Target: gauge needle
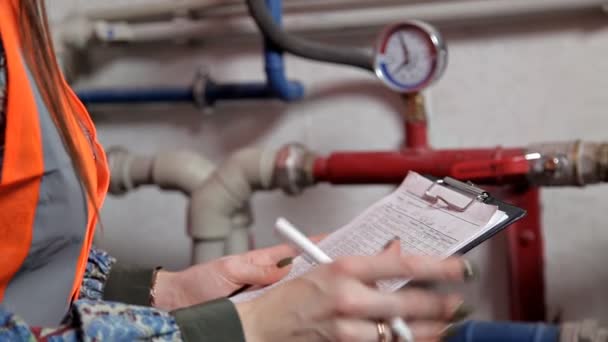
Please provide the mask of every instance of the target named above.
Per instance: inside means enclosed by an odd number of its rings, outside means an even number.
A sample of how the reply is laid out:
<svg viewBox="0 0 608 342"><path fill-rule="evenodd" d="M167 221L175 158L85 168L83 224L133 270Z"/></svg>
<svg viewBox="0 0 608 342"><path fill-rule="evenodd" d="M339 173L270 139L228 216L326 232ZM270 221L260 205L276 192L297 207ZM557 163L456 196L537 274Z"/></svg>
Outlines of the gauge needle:
<svg viewBox="0 0 608 342"><path fill-rule="evenodd" d="M403 52L404 58L403 64L405 64L409 63L409 50L405 41L403 35L399 35L399 39L401 47Z"/></svg>
<svg viewBox="0 0 608 342"><path fill-rule="evenodd" d="M409 51L407 47L407 45L403 37L403 35L399 35L399 40L403 53L404 57L403 61L393 72L394 74L398 73L401 69L409 64L410 57L409 55Z"/></svg>
<svg viewBox="0 0 608 342"><path fill-rule="evenodd" d="M406 66L407 66L408 63L403 63L399 65L393 72L393 74L396 74L402 69Z"/></svg>

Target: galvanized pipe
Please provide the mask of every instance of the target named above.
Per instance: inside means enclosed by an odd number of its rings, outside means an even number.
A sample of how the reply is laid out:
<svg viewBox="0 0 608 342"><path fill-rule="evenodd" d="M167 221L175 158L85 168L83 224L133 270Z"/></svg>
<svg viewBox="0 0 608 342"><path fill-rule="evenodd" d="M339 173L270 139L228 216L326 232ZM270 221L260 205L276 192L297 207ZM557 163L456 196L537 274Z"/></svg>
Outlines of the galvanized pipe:
<svg viewBox="0 0 608 342"><path fill-rule="evenodd" d="M608 182L608 143L583 142L579 141L560 143L547 143L531 145L526 151L527 158L529 159L531 167L529 177L530 182L535 185L544 186L574 185L581 186L603 182Z"/></svg>

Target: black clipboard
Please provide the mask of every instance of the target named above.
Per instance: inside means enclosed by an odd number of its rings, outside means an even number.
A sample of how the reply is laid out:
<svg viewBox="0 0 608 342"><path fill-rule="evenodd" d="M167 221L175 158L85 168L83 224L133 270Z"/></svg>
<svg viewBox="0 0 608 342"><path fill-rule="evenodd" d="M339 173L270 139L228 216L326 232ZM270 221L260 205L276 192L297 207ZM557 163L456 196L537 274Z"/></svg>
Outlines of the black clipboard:
<svg viewBox="0 0 608 342"><path fill-rule="evenodd" d="M478 187L471 182L463 182L450 177L446 177L442 179L430 176L424 176L434 182L427 190L423 198L431 202L440 200L447 204L452 210L465 211L469 205L477 201L496 206L507 215L507 218L454 253L462 255L466 253L505 229L515 222L525 217L528 211L502 201L494 197L487 191ZM429 191L435 186L442 186L466 195L472 199L466 207L459 207L438 196L430 196Z"/></svg>

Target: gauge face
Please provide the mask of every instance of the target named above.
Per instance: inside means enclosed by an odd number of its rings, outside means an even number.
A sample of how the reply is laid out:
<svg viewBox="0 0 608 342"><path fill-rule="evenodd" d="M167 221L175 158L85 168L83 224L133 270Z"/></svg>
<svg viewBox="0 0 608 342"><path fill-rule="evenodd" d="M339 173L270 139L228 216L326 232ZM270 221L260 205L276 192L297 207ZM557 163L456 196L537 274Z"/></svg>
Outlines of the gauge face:
<svg viewBox="0 0 608 342"><path fill-rule="evenodd" d="M379 39L375 59L375 71L378 77L390 88L396 91L406 93L416 92L425 88L441 76L447 59L447 52L439 35L432 27L420 22L408 22L393 25L384 30Z"/></svg>

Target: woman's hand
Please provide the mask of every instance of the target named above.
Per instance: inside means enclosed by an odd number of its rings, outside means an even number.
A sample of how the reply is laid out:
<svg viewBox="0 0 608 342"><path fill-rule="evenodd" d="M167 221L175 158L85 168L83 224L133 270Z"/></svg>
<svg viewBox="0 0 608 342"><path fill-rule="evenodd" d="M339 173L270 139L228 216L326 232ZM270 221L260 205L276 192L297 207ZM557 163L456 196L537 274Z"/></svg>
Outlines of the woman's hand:
<svg viewBox="0 0 608 342"><path fill-rule="evenodd" d="M245 285L269 285L279 280L287 274L290 268L286 267L291 263L291 258L298 253L292 248L286 245L282 245L274 247L256 250L243 254L225 257L203 264L196 265L179 272L170 272L161 270L158 275L155 287L155 298L154 303L155 307L168 311L201 303L226 296ZM317 241L323 236L318 236L311 239Z"/></svg>
<svg viewBox="0 0 608 342"><path fill-rule="evenodd" d="M451 321L462 319L464 307L462 298L457 295L442 295L431 291L408 289L392 293L379 292L375 286L376 282L396 278L410 278L417 281L463 281L472 274L470 265L461 258L442 259L419 256L401 256L399 243L394 242L383 254L370 257L346 257L329 264L319 266L305 275L286 283L250 302L240 303L237 307L248 342L269 341L323 341L376 342L380 340L376 322L389 322L392 317L402 317L409 325L417 341L439 341L446 332Z"/></svg>

